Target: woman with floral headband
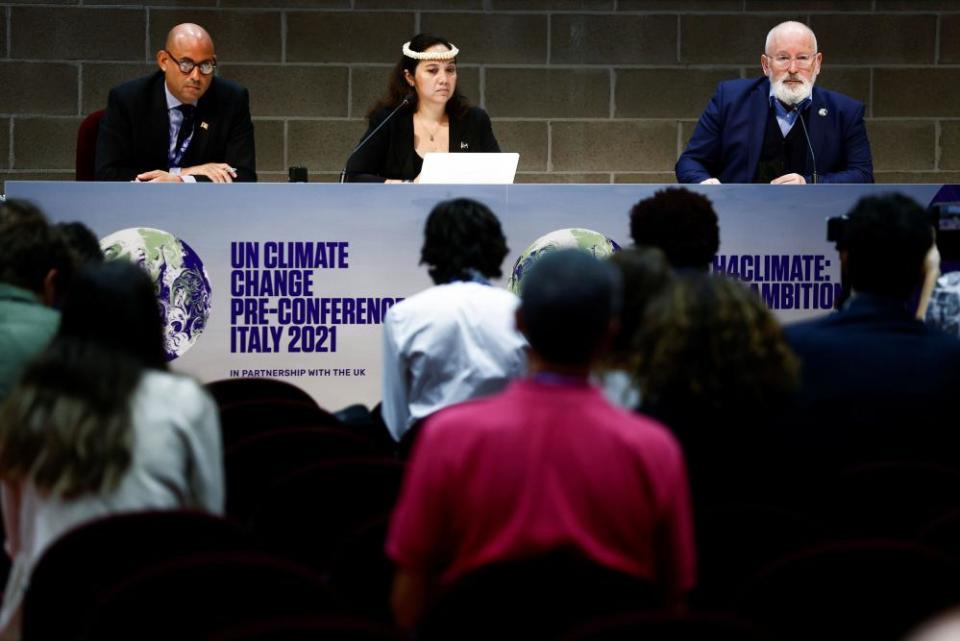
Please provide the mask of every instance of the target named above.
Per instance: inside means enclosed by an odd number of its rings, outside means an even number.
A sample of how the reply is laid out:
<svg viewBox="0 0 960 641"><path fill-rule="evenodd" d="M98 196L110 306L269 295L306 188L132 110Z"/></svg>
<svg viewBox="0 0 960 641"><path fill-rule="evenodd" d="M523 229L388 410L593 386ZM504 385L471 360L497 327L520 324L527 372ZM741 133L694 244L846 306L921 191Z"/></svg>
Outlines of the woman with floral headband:
<svg viewBox="0 0 960 641"><path fill-rule="evenodd" d="M488 115L479 107L471 107L457 89L457 47L444 38L420 33L402 47L403 56L392 72L387 93L368 113L369 129L362 140L374 134L348 158L344 175L345 180L351 182L418 182L424 156L431 152L500 152ZM384 123L394 110L398 110L388 122Z"/></svg>

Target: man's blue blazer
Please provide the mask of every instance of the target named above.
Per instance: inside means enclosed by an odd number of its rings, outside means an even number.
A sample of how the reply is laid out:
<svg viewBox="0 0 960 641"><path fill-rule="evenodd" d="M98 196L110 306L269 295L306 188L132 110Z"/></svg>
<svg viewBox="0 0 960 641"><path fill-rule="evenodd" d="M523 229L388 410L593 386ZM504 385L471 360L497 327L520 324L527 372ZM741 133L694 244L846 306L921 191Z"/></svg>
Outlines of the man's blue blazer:
<svg viewBox="0 0 960 641"><path fill-rule="evenodd" d="M697 183L714 176L724 183L751 183L756 172L768 119L770 83L765 77L757 79L741 79L722 82L703 114L686 148L675 165L678 183ZM818 181L824 183L870 183L874 182L870 147L864 123L864 105L844 95L814 86L807 120L810 139L816 158ZM808 153L805 177L810 183L814 167Z"/></svg>

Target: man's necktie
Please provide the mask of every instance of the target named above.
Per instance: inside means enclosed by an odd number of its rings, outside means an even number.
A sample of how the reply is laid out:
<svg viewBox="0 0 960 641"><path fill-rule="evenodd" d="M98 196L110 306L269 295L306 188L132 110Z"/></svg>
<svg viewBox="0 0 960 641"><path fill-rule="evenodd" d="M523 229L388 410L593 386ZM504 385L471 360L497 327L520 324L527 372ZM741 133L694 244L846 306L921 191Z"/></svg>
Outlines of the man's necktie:
<svg viewBox="0 0 960 641"><path fill-rule="evenodd" d="M196 106L187 104L181 104L175 108L179 110L183 113L183 118L178 133L174 153L175 158L178 164L182 159L185 152L183 148L184 142L193 132L195 120Z"/></svg>

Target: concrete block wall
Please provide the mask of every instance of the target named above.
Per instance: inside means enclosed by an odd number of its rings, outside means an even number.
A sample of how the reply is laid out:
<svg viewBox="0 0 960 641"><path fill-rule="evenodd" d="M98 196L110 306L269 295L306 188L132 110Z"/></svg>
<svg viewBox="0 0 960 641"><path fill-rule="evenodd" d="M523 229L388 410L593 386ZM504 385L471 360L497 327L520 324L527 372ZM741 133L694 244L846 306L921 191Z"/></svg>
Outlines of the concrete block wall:
<svg viewBox="0 0 960 641"><path fill-rule="evenodd" d="M471 101L488 109L502 149L521 152L520 182L674 182L673 165L720 79L757 76L765 31L785 18L803 20L817 32L825 66L818 83L864 101L879 182L960 182L960 0L664 0L0 0L0 179L73 179L76 128L84 115L103 107L110 86L152 71L154 56L170 26L183 21L198 21L214 35L222 75L245 84L251 92L261 180L283 181L289 165L307 165L312 181L335 179L349 152L365 130L365 110L383 90L402 43L419 30L444 34L460 47L461 88Z"/></svg>

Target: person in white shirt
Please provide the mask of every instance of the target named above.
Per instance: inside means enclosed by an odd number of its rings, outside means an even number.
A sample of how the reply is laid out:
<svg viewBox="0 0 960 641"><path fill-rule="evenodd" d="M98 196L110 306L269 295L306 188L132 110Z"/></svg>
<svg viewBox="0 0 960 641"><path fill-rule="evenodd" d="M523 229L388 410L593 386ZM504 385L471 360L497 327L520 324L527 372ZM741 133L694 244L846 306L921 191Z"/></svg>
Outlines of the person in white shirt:
<svg viewBox="0 0 960 641"><path fill-rule="evenodd" d="M413 426L429 415L447 406L500 391L510 380L522 376L526 369L526 341L515 327L515 313L519 302L516 296L506 290L492 286L489 279L501 277L501 264L508 251L499 220L485 205L469 199L457 199L437 204L427 219L420 263L427 265L435 286L408 298L391 308L385 319L382 416L390 432L397 441Z"/></svg>

